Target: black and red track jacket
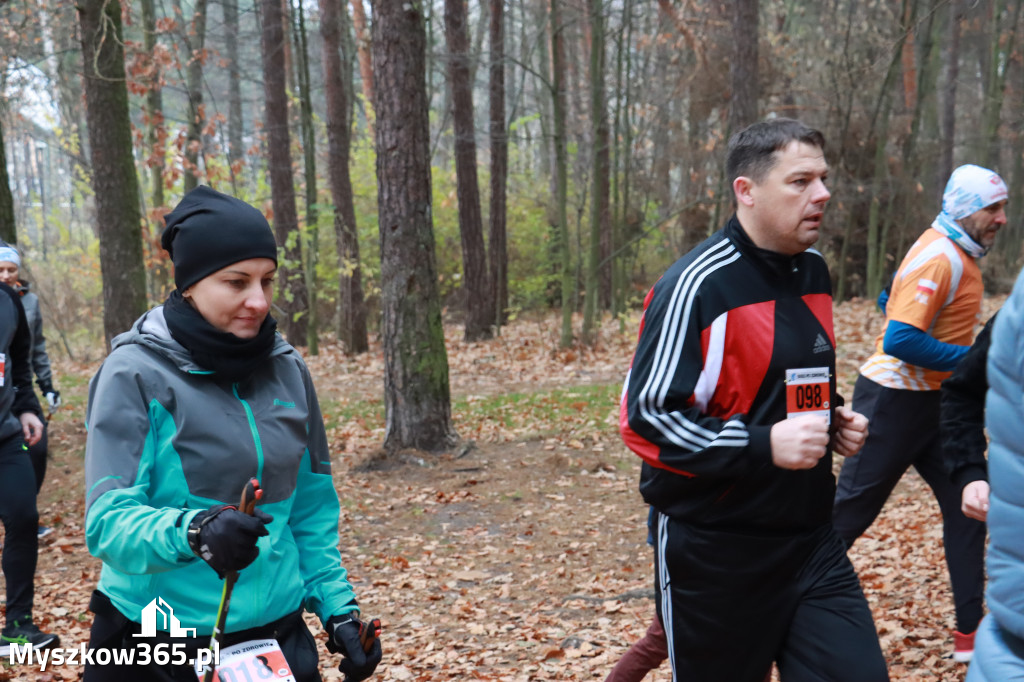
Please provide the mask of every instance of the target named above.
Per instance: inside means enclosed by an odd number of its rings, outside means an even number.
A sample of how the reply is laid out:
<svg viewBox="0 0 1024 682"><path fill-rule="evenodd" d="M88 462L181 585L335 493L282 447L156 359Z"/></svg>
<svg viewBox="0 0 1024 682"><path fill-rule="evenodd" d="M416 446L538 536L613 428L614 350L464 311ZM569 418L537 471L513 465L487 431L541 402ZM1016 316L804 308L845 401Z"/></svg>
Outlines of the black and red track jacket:
<svg viewBox="0 0 1024 682"><path fill-rule="evenodd" d="M690 523L737 531L764 529L785 533L810 531L830 522L835 485L829 451L812 470L794 471L777 468L771 460L770 428L787 417L785 370L828 367L831 413L841 401L836 394L831 282L822 254L811 249L791 257L755 247L734 215L725 226L670 267L647 295L637 347L623 393L620 414L620 431L628 447L643 459L640 490L646 502L668 516Z"/></svg>

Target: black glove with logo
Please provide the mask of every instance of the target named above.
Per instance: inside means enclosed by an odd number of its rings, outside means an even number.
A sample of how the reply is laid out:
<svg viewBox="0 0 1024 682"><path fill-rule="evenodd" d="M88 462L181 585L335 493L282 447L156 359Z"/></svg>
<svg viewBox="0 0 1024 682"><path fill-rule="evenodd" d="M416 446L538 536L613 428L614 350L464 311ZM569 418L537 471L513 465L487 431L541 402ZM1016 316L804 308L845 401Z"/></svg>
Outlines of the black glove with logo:
<svg viewBox="0 0 1024 682"><path fill-rule="evenodd" d="M241 512L233 505L220 505L201 512L193 518L188 529L188 542L194 553L213 568L222 580L229 571L239 571L252 563L258 556L259 550L256 544L259 537L266 536L269 532L265 526L273 521L273 517L259 509L255 509L252 516Z"/></svg>
<svg viewBox="0 0 1024 682"><path fill-rule="evenodd" d="M379 638L374 636L369 651L365 651L360 634L371 625L358 620L358 612L344 615L330 617L325 628L329 636L327 647L331 653L341 653L344 657L339 665L339 670L352 682L360 682L370 677L382 659L382 650Z"/></svg>

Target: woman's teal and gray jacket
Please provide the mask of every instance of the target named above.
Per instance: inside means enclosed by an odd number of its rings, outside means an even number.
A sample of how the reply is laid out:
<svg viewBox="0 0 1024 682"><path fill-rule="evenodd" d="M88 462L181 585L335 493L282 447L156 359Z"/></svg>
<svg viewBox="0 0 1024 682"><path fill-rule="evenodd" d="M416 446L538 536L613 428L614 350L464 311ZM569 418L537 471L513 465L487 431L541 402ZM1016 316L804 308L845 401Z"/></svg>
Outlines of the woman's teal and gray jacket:
<svg viewBox="0 0 1024 682"><path fill-rule="evenodd" d="M205 635L212 632L223 586L215 571L191 552L185 535L191 519L200 511L216 504L237 504L245 482L256 476L264 491L259 507L274 516L267 537L259 538L259 557L241 572L231 600L227 631L236 631L265 624L305 606L322 620L358 609L338 548L339 503L332 479L324 426L311 376L297 351L279 337L266 363L240 384L223 381L194 363L188 351L171 337L160 306L140 317L131 330L114 338L113 349L90 384L86 457L86 539L90 553L104 561L99 588L128 619L139 622L143 608L158 596L171 607L181 626Z"/></svg>

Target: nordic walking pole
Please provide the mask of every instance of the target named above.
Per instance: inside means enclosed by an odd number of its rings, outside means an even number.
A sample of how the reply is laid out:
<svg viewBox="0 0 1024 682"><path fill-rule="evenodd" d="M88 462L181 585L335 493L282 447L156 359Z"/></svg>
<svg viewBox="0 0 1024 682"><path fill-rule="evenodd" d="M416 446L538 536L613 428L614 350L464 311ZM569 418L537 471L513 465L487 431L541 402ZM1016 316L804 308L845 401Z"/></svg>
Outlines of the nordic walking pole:
<svg viewBox="0 0 1024 682"><path fill-rule="evenodd" d="M219 650L223 637L223 633L229 608L231 595L239 574L238 571L229 571L226 575L216 621L209 647L210 651L215 653ZM253 515L257 500L261 497L263 492L257 479L253 477L243 488L238 509L245 514ZM206 667L203 682L212 682L216 670L212 656Z"/></svg>
<svg viewBox="0 0 1024 682"><path fill-rule="evenodd" d="M373 647L376 640L380 636L382 627L380 619L375 618L366 623L360 622L360 629L359 633L360 643L365 653L369 653ZM343 682L350 682L350 677L345 675Z"/></svg>

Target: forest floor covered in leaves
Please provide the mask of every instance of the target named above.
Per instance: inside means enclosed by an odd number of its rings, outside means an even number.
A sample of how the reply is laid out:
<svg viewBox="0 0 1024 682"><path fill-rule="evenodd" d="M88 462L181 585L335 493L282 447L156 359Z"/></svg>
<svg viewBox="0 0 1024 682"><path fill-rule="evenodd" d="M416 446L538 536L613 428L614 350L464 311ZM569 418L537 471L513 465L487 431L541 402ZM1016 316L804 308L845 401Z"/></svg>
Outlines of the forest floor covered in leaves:
<svg viewBox="0 0 1024 682"><path fill-rule="evenodd" d="M635 344L636 320L606 322L596 347L557 350L557 319L518 320L492 342L463 344L458 326L447 330L454 422L465 444L441 457L412 452L384 458L378 451L383 435L381 399L383 363L379 346L362 358L346 358L330 345L309 361L324 409L342 512L340 529L342 554L365 614L383 619L384 660L374 680L602 680L629 644L642 636L653 615L652 552L646 542L646 508L637 491L639 460L625 449L617 435L617 396ZM893 680L963 680L966 667L951 661L953 617L937 506L923 481L912 472L905 476L877 522L850 552L870 602ZM36 622L72 647L87 641L91 617L86 608L100 568L85 550L82 528L84 413L88 380L97 367L58 360L56 372L67 406L51 421L51 463L40 503L42 522L56 529L41 549L37 574ZM857 368L868 353L882 320L869 303L854 300L836 308L840 389L849 399ZM78 680L81 668L47 670L3 664L0 680ZM324 679L340 679L336 656L326 653L319 635ZM672 679L667 664L646 679L662 682ZM985 320L1003 298L986 302ZM307 618L316 634L320 624Z"/></svg>

